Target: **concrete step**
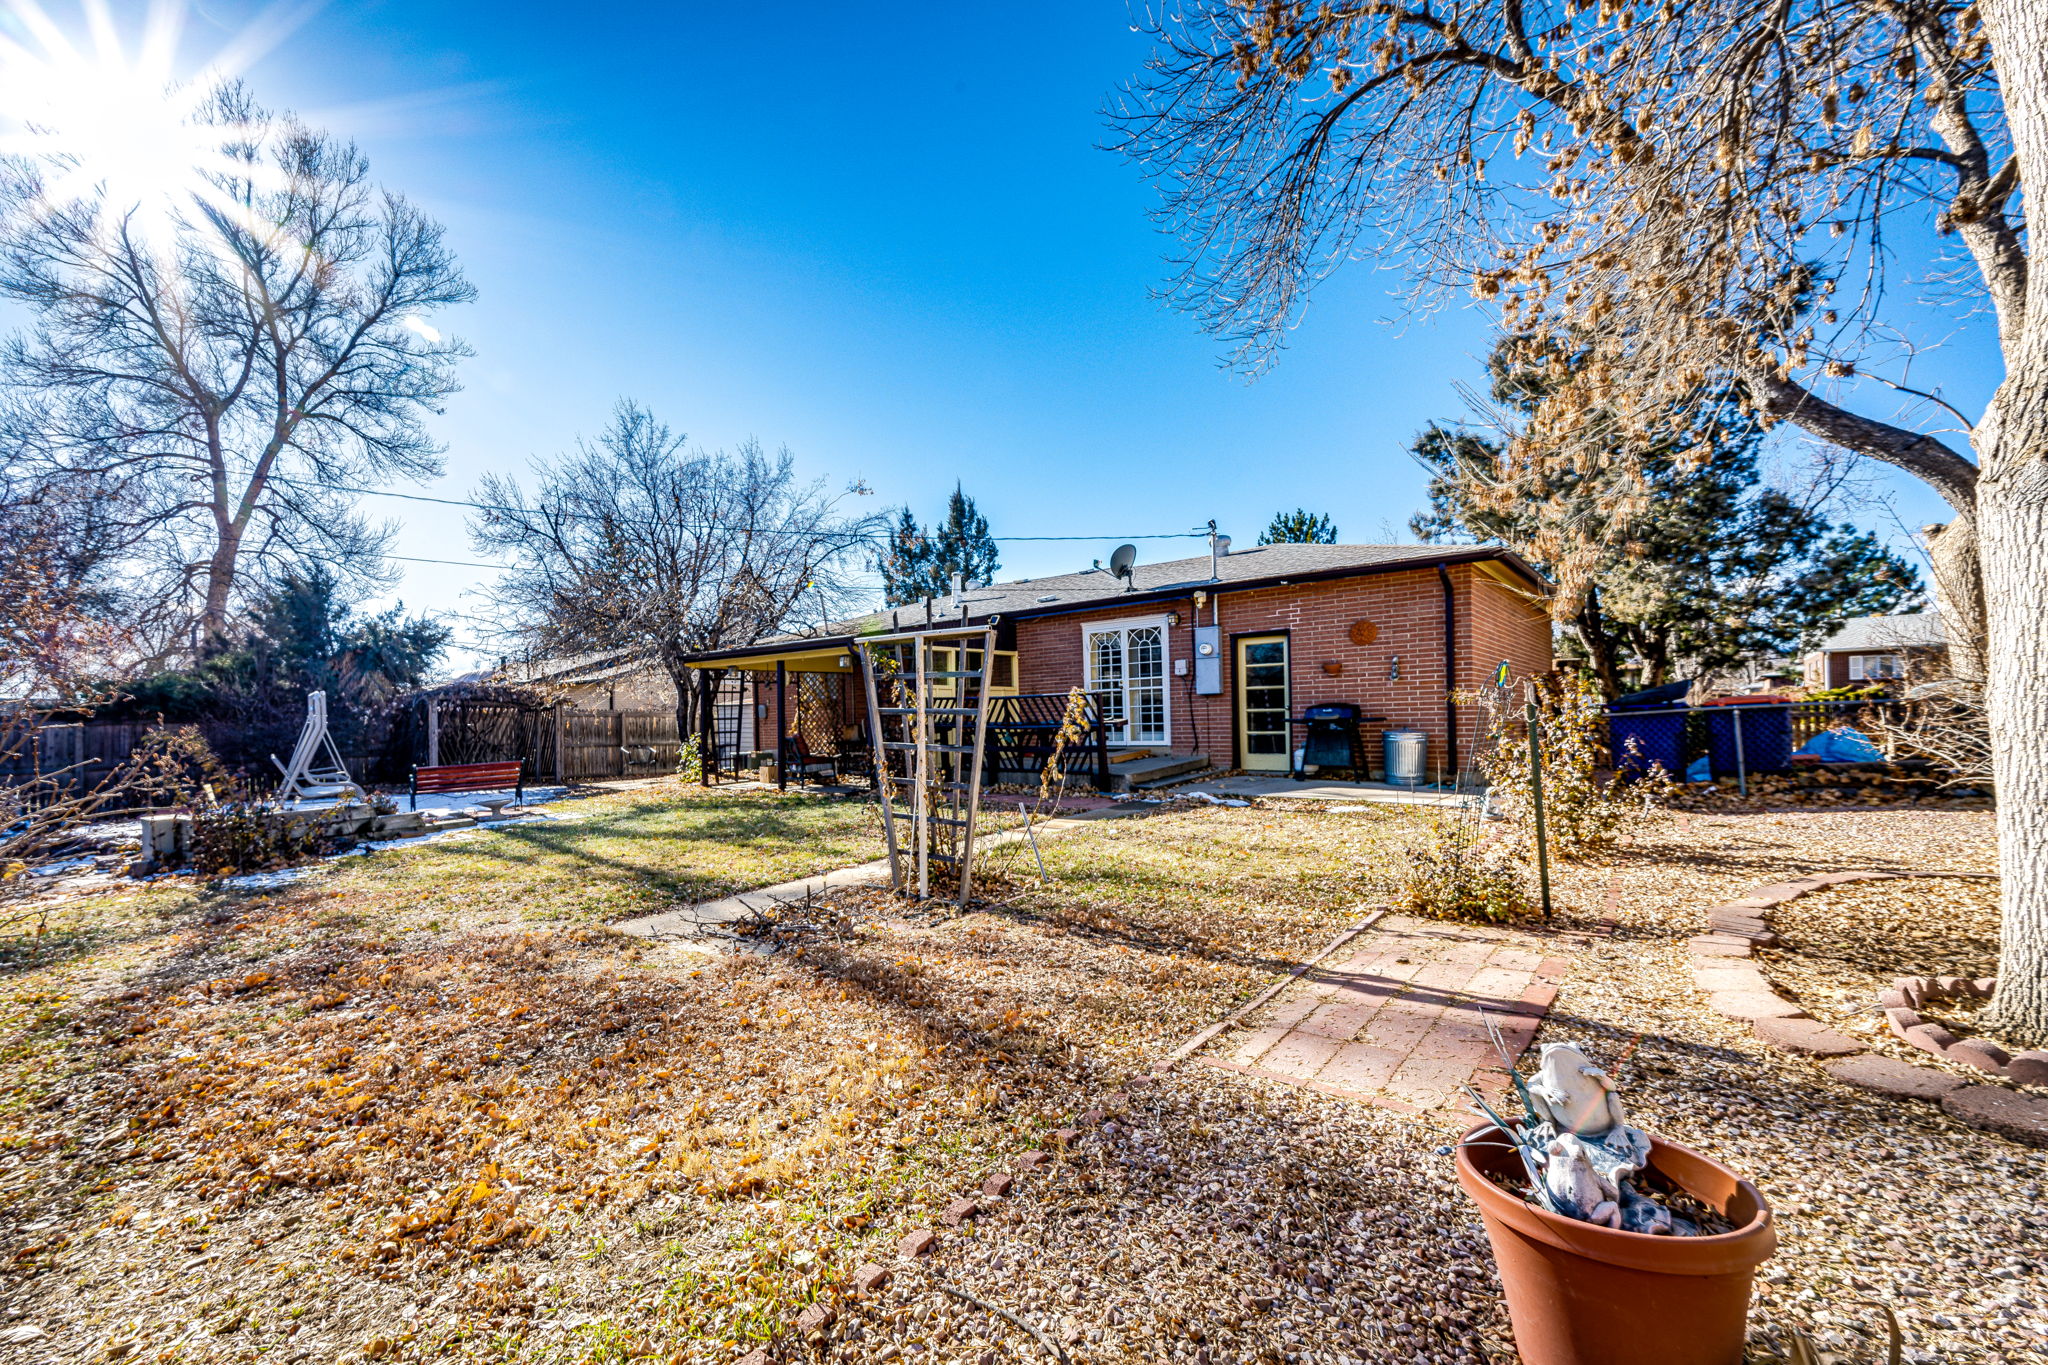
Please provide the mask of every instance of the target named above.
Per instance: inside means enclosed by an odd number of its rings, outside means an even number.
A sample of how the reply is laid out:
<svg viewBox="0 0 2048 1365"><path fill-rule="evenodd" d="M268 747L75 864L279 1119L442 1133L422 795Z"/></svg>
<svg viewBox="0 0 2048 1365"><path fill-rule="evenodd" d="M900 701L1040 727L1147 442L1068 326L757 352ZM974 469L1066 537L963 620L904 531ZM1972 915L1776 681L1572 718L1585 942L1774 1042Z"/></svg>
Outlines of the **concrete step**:
<svg viewBox="0 0 2048 1365"><path fill-rule="evenodd" d="M1113 765L1109 771L1112 791L1141 790L1181 779L1186 775L1206 769L1211 765L1205 754L1161 754L1149 758Z"/></svg>
<svg viewBox="0 0 2048 1365"><path fill-rule="evenodd" d="M1134 790L1155 790L1184 787L1212 782L1228 773L1228 769L1212 765L1199 769L1181 773L1147 782Z"/></svg>

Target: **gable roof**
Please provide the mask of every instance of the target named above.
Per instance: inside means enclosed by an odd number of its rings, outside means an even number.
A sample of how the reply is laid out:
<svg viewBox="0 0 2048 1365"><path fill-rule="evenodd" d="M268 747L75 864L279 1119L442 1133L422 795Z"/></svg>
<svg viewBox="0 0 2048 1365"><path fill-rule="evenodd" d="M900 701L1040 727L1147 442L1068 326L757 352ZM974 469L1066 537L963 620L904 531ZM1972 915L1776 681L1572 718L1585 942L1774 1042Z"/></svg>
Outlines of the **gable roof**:
<svg viewBox="0 0 2048 1365"><path fill-rule="evenodd" d="M1913 648L1939 647L1947 643L1939 611L1929 610L1917 613L1850 618L1819 647L1823 651L1886 651Z"/></svg>
<svg viewBox="0 0 2048 1365"><path fill-rule="evenodd" d="M1505 563L1537 591L1547 592L1550 584L1515 553L1497 546L1281 544L1235 549L1215 561L1213 578L1210 555L1135 565L1129 587L1105 568L970 588L963 595L969 623L997 616L1014 619L1110 605L1183 597L1193 591L1241 591L1257 587L1489 560ZM738 657L805 641L837 645L865 635L921 629L926 623L925 608L920 602L828 624L815 633L776 636L752 646L696 656L703 659ZM933 622L954 625L962 619L948 597L933 601Z"/></svg>

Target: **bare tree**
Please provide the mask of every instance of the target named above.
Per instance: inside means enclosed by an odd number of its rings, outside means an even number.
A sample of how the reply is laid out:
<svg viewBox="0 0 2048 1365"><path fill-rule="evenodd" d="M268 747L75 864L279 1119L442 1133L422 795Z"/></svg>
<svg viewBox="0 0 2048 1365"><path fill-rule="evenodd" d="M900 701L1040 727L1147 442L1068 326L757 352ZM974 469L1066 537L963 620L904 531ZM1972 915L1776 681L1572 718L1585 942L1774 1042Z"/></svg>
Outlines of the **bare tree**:
<svg viewBox="0 0 2048 1365"><path fill-rule="evenodd" d="M126 636L105 611L111 591L103 574L104 548L94 507L73 501L76 490L20 483L0 471L0 934L42 914L20 911L33 883L13 874L64 841L81 822L107 812L120 797L133 765L98 785L88 781L77 756L64 745L45 745L49 723L66 709L100 700L91 683L130 651Z"/></svg>
<svg viewBox="0 0 2048 1365"><path fill-rule="evenodd" d="M425 321L432 311L473 297L436 224L401 198L371 185L367 163L353 146L256 107L239 85L219 88L194 116L218 130L221 149L159 225L159 206L109 202L102 188L66 198L78 178L59 158L13 159L0 166L0 296L28 308L33 324L0 349L5 457L16 469L98 489L122 509L116 523L142 595L173 606L211 637L223 633L247 581L314 558L346 574L377 577L385 532L356 515L350 487L439 473L438 449L421 424L455 388L453 365L467 351Z"/></svg>
<svg viewBox="0 0 2048 1365"><path fill-rule="evenodd" d="M821 483L800 483L788 450L771 455L751 441L732 453L689 448L687 441L634 402L621 401L604 432L561 456L532 463L536 485L530 498L513 478L487 475L475 500L485 508L470 524L476 548L509 556L511 564L492 592L510 628L533 651L557 656L613 647L649 650L676 686L679 733L693 734L712 695L686 661L697 653L751 644L781 629L819 622L852 601L860 555L881 534L878 517L844 517Z"/></svg>
<svg viewBox="0 0 2048 1365"><path fill-rule="evenodd" d="M1119 111L1124 147L1160 178L1166 218L1183 239L1180 299L1262 357L1324 274L1358 250L1404 261L1423 290L1466 289L1496 302L1506 328L1538 338L1567 331L1594 339L1584 370L1560 385L1503 453L1503 466L1624 462L1673 407L1705 402L1732 378L1757 412L1921 477L1956 513L1934 547L1935 584L1963 681L1983 678L1997 752L2005 927L1993 1026L2024 1042L2048 1042L2048 669L2048 627L2036 586L2048 572L2048 272L2031 270L2020 197L2048 192L2048 7L2025 0L1381 0L1315 4L1195 0L1159 21L1152 68ZM1956 409L1881 366L1887 337L1905 326L1890 304L1903 273L1941 274L1962 306L1988 305L2005 361L2006 378L1959 448L1931 428L1956 422ZM1559 558L1567 610L1605 546ZM1931 259L1910 257L1923 223L1949 244ZM1891 389L1919 399L1918 422L1899 412Z"/></svg>

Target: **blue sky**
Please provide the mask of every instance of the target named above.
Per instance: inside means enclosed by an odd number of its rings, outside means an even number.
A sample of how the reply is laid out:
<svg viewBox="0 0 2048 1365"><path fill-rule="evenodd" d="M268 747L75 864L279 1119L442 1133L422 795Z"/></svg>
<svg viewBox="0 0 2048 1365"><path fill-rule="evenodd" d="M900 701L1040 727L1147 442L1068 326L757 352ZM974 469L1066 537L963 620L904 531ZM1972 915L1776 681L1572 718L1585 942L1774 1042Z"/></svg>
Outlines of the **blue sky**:
<svg viewBox="0 0 2048 1365"><path fill-rule="evenodd" d="M600 426L617 397L633 395L700 443L789 445L809 474L871 486L870 507L906 502L927 519L959 478L1000 534L1099 534L1100 543L1004 546L1005 575L1074 570L1130 535L1187 530L1212 517L1247 542L1275 511L1302 505L1332 514L1346 540L1403 539L1422 483L1403 446L1420 425L1462 412L1456 386L1479 378L1486 320L1466 306L1403 322L1396 276L1360 261L1323 289L1281 364L1254 384L1218 366L1219 344L1152 298L1168 247L1145 216L1152 197L1134 168L1100 149L1103 102L1145 55L1121 0L1052 0L1028 7L960 5L605 6L357 0L314 9L249 72L257 95L359 140L381 179L443 220L481 300L435 321L477 348L438 432L449 446L447 477L426 491L461 498L485 470L511 470ZM472 560L458 511L373 499L403 523L397 553ZM436 614L472 611L482 570L410 563L398 596ZM270 9L238 0L202 0L188 21L186 48L197 61ZM1943 362L1972 402L1996 379L1981 347ZM1940 506L1906 481L1876 478L1915 525ZM1198 551L1192 541L1144 543L1148 560ZM1858 519L1890 530L1881 509L1864 507Z"/></svg>

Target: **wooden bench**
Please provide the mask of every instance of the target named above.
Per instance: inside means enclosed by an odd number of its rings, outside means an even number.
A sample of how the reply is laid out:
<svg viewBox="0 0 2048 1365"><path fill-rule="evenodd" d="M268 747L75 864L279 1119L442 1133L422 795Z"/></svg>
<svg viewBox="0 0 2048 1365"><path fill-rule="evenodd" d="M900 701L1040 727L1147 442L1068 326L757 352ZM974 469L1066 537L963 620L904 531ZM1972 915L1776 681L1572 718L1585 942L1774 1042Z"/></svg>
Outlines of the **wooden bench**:
<svg viewBox="0 0 2048 1365"><path fill-rule="evenodd" d="M413 767L411 783L411 808L417 810L417 796L423 792L429 794L503 790L509 788L515 789L515 803L523 805L523 780L524 760L507 762Z"/></svg>

